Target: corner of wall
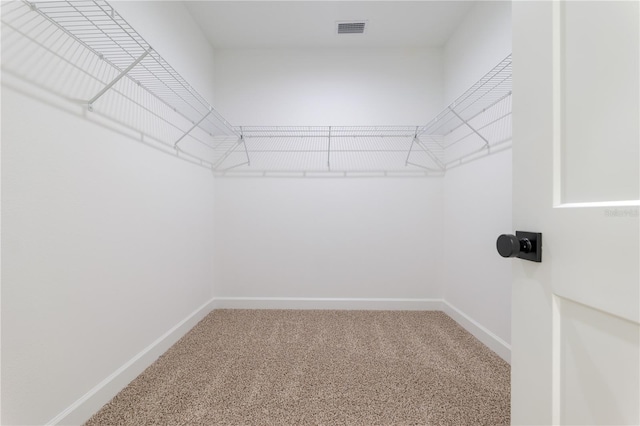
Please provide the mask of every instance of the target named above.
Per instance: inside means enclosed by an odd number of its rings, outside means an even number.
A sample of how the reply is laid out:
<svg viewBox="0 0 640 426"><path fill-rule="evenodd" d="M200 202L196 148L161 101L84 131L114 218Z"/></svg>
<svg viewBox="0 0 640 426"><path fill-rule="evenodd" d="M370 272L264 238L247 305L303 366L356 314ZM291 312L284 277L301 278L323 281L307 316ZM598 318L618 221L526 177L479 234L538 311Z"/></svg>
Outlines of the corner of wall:
<svg viewBox="0 0 640 426"><path fill-rule="evenodd" d="M469 316L445 300L442 301L443 311L453 319L461 326L475 337L486 346L493 351L505 361L510 364L511 360L511 345L506 342Z"/></svg>
<svg viewBox="0 0 640 426"><path fill-rule="evenodd" d="M510 149L494 154L447 171L444 180L444 209L443 274L445 312L509 363L511 350L508 342L511 316L510 303L510 277L508 265L495 258L494 238L503 230L509 230L511 213L511 170ZM460 26L443 47L443 63L445 87L445 103L451 102L511 53L511 2L484 1L476 3L464 18ZM466 255L474 252L474 257L461 258L460 249L464 246Z"/></svg>

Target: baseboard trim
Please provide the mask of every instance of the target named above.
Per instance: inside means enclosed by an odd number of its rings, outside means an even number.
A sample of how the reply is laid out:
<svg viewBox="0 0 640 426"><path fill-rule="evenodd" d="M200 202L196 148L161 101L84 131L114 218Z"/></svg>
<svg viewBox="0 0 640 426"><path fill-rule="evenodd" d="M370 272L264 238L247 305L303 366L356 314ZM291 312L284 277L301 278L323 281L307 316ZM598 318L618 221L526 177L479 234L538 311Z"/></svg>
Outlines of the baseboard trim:
<svg viewBox="0 0 640 426"><path fill-rule="evenodd" d="M443 299L442 303L443 311L474 336L498 355L509 364L511 363L511 345L506 342L466 314Z"/></svg>
<svg viewBox="0 0 640 426"><path fill-rule="evenodd" d="M95 413L149 366L192 328L214 308L214 299L211 299L173 327L119 368L59 414L49 421L46 425L73 424L83 424Z"/></svg>
<svg viewBox="0 0 640 426"><path fill-rule="evenodd" d="M214 299L214 309L325 309L348 310L443 310L442 299L394 298L302 298L280 297L219 297Z"/></svg>

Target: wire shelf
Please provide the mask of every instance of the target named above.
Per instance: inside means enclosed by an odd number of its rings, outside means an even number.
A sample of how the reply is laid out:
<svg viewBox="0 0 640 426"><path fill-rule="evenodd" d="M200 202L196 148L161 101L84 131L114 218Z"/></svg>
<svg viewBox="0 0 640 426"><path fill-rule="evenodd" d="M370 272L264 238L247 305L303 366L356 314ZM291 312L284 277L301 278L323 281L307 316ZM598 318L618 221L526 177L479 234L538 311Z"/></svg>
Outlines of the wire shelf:
<svg viewBox="0 0 640 426"><path fill-rule="evenodd" d="M434 144L417 143L416 138L417 126L251 126L238 128L241 138L242 148L237 149L219 165L218 172L235 174L256 171L275 173L295 172L330 173L396 173L405 172L414 175L441 175L443 170L434 159L438 157L438 146ZM413 150L412 162L407 162L408 153Z"/></svg>
<svg viewBox="0 0 640 426"><path fill-rule="evenodd" d="M138 131L176 151L210 167L214 166L217 159L215 154L216 138L238 137L235 129L157 52L104 0L2 2L3 39L6 35L10 41L3 43L3 57L6 49L20 59L3 63L3 70L21 76L42 87L51 88L58 94L85 105L88 109ZM209 152L205 155L189 153L198 151L198 147L210 147ZM21 55L20 51L28 52L28 56ZM57 77L59 81L52 81L51 76Z"/></svg>
<svg viewBox="0 0 640 426"><path fill-rule="evenodd" d="M455 101L424 126L232 126L104 0L45 1L2 2L2 70L69 100L138 134L145 143L153 141L174 155L212 169L219 175L237 175L249 173L322 173L345 174L350 173L399 174L437 176L451 168L509 146L511 139L511 89L512 85L511 56L507 57Z"/></svg>
<svg viewBox="0 0 640 426"><path fill-rule="evenodd" d="M442 160L445 168L450 168L483 154L491 153L492 149L498 148L503 149L511 140L512 59L510 54L498 64L452 103L425 125L420 127L417 135L432 137L437 136L441 137L441 147L444 153Z"/></svg>

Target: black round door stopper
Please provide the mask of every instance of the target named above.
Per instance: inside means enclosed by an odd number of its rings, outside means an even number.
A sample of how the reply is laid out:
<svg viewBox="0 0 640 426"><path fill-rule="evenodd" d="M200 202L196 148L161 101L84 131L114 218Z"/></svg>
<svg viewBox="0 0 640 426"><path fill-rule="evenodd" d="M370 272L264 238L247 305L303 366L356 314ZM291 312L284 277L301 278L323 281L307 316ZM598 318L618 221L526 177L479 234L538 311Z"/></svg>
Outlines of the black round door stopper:
<svg viewBox="0 0 640 426"><path fill-rule="evenodd" d="M529 239L525 238L519 239L514 235L510 234L503 234L498 237L496 244L497 250L499 254L503 257L507 258L511 257L515 257L521 252L525 253L529 253L532 249L532 245Z"/></svg>

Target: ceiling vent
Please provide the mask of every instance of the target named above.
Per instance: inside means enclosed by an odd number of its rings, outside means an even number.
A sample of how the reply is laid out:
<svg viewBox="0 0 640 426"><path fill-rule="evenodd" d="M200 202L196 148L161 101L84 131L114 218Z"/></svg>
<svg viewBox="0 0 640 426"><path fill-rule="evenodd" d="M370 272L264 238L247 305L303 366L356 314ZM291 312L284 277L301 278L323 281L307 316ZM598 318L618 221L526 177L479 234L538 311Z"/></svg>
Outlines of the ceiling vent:
<svg viewBox="0 0 640 426"><path fill-rule="evenodd" d="M336 22L337 34L364 34L367 22L367 21L363 20L358 21L340 21Z"/></svg>

